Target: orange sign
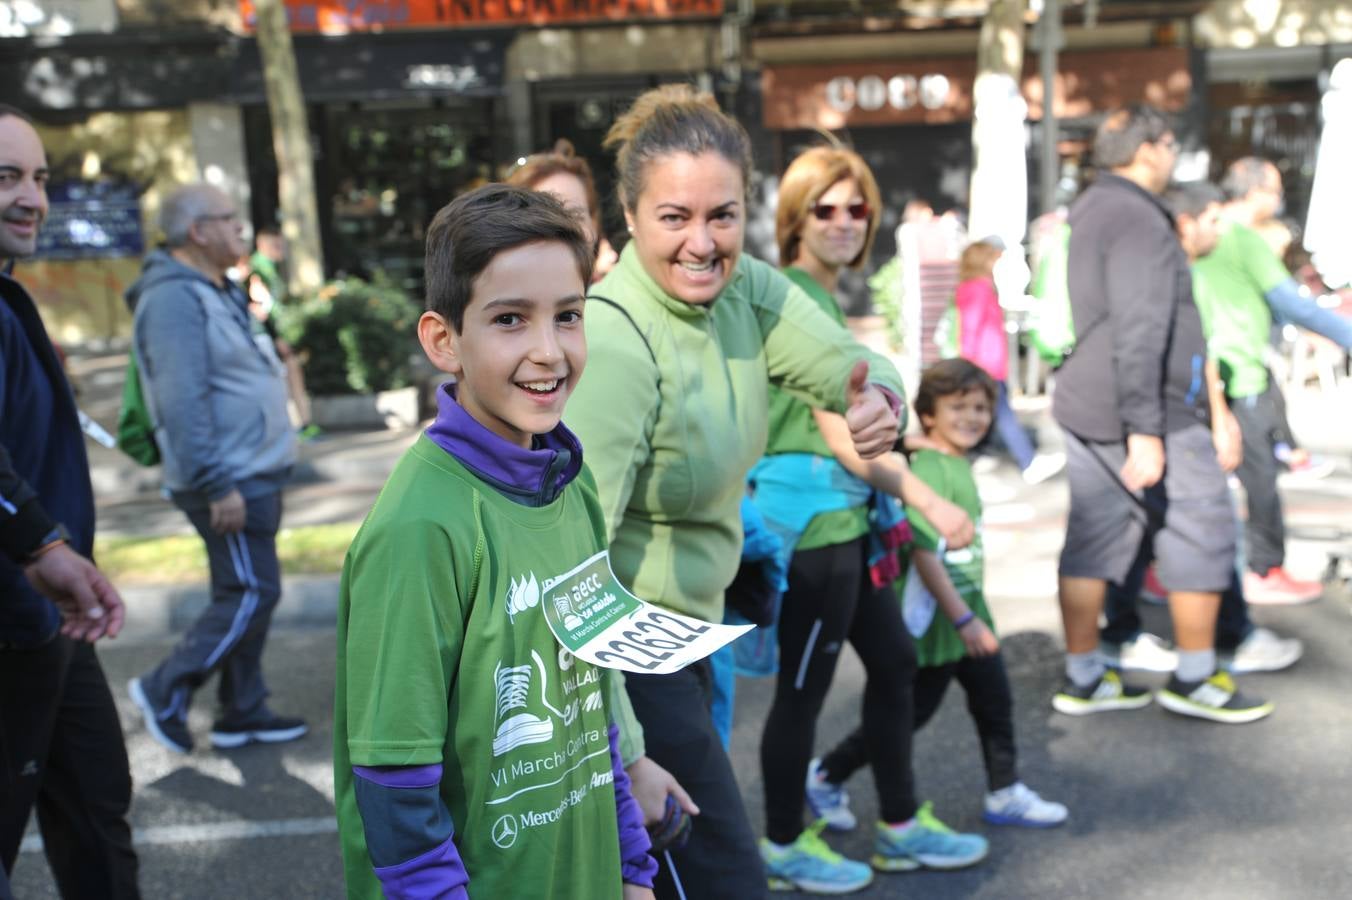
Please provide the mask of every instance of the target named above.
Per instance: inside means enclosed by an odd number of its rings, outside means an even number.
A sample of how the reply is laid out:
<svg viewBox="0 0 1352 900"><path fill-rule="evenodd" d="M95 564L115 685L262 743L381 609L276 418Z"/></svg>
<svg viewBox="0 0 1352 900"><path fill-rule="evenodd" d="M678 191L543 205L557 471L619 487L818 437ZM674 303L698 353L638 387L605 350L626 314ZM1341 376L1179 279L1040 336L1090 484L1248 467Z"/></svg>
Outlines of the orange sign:
<svg viewBox="0 0 1352 900"><path fill-rule="evenodd" d="M723 13L724 0L283 0L293 32L341 33L408 29L499 26L542 26L564 24L716 17ZM247 31L254 30L255 10L253 0L240 0L241 17Z"/></svg>
<svg viewBox="0 0 1352 900"><path fill-rule="evenodd" d="M975 60L969 56L944 58L819 65L765 66L762 75L764 125L772 129L836 129L849 126L938 123L968 120L972 115ZM1188 101L1192 85L1186 48L1165 47L1066 53L1060 56L1053 97L1057 116L1078 117L1136 102L1147 102L1169 110L1181 109ZM1043 91L1035 57L1026 58L1022 87L1032 121L1041 119Z"/></svg>

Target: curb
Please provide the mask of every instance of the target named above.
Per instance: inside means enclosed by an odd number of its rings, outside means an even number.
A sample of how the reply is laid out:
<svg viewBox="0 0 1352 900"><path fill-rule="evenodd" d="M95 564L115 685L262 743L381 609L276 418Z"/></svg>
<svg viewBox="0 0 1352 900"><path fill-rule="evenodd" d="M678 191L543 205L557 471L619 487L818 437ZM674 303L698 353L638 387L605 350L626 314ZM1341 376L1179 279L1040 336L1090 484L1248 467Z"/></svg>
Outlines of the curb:
<svg viewBox="0 0 1352 900"><path fill-rule="evenodd" d="M210 604L210 587L204 584L163 586L150 585L125 587L119 589L127 608L127 619L123 630L117 639L118 643L153 640L183 633ZM336 575L316 575L312 576L287 576L282 578L282 596L272 615L272 626L332 626L336 622L340 577Z"/></svg>

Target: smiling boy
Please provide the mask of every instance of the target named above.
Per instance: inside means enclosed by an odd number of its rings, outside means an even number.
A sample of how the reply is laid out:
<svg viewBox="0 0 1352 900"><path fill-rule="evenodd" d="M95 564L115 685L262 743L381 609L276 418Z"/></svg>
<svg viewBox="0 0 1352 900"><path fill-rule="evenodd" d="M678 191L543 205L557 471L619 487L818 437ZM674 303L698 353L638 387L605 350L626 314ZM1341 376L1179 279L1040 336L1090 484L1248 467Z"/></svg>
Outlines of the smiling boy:
<svg viewBox="0 0 1352 900"><path fill-rule="evenodd" d="M582 311L592 264L592 245L560 203L549 195L491 184L459 198L437 213L427 237L427 305L417 335L431 363L457 379L438 391L438 418L398 464L348 552L341 588L335 738L337 804L349 897L548 897L647 898L656 864L620 758L618 728L609 719L633 714L612 704L611 676L560 649L543 617L551 580L605 548L603 517L577 440L559 421L587 360Z"/></svg>

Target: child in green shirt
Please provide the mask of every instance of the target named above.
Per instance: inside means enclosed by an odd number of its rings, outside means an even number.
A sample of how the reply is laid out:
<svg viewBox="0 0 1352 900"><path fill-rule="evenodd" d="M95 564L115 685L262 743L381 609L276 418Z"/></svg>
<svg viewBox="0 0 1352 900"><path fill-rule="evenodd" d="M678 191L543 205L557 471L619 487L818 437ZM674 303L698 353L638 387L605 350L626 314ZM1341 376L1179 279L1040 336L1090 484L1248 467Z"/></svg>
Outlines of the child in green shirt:
<svg viewBox="0 0 1352 900"><path fill-rule="evenodd" d="M976 540L961 550L949 551L934 526L913 506L906 511L915 537L895 590L903 599L903 615L915 642L919 667L914 684L914 728L918 730L935 714L950 683L955 679L962 685L981 742L989 789L984 801L984 816L988 823L1051 828L1067 818L1066 806L1045 800L1018 779L1012 715L1012 694L984 593L984 554L980 529L981 501L966 455L984 439L990 428L997 387L989 375L967 360L956 358L939 362L924 371L914 405L931 448L917 451L911 457L911 470L940 496L965 510L978 525ZM838 779L867 763L861 732L857 731L823 759L822 767Z"/></svg>
<svg viewBox="0 0 1352 900"><path fill-rule="evenodd" d="M336 802L349 898L649 898L656 866L621 757L616 719L632 715L608 673L561 649L542 614L553 581L606 547L603 515L577 439L559 421L587 359L582 310L592 264L591 244L561 204L550 195L491 184L459 198L440 211L427 231L427 310L418 323L418 337L431 362L457 380L438 389L439 416L399 462L347 553L340 594L334 751Z"/></svg>

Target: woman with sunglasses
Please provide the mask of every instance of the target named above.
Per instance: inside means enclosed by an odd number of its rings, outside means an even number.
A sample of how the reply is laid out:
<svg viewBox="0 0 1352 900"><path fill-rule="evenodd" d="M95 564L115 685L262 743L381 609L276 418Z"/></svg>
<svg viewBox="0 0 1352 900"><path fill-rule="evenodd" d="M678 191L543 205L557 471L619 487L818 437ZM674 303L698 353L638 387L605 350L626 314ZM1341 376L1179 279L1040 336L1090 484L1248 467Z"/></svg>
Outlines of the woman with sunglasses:
<svg viewBox="0 0 1352 900"><path fill-rule="evenodd" d="M910 765L916 655L890 583L899 575L895 549L905 537L903 520L893 500L904 496L958 548L973 539L971 518L912 475L899 454L861 460L849 444L847 428L837 414L813 409L784 391L771 389L770 434L765 458L751 472L754 502L770 527L781 535L789 555L788 580L778 624L779 666L775 694L762 734L761 763L765 791L766 835L760 846L772 887L818 893L843 893L863 888L873 879L870 866L835 854L819 837L825 827L846 831L856 826L844 788L825 779L818 760L811 760L817 721L845 641L851 642L866 671L861 732L872 766L879 801L872 864L883 872L929 866L956 867L973 863L986 854L986 840L976 835L953 834L917 803ZM780 182L775 232L784 273L840 325L845 319L834 297L840 271L865 263L881 218L879 189L869 167L858 154L840 147L816 147L795 158ZM805 798L819 819L803 830Z"/></svg>
<svg viewBox="0 0 1352 900"><path fill-rule="evenodd" d="M620 199L632 238L614 270L595 287L586 305L588 370L570 400L567 423L580 439L606 514L611 565L617 577L642 599L711 623L723 621L724 593L737 571L742 540L740 509L748 472L764 451L768 429L769 386L776 383L812 403L845 415L856 451L865 459L887 452L896 439L903 388L892 364L864 348L773 267L743 254L751 142L742 126L719 110L712 96L672 84L646 92L613 125L606 144L616 148ZM672 675L626 675L628 693L644 732L647 754L686 787L700 810L685 848L663 853L654 890L658 897L751 900L767 895L765 875L738 787L710 714L711 667L704 659Z"/></svg>

